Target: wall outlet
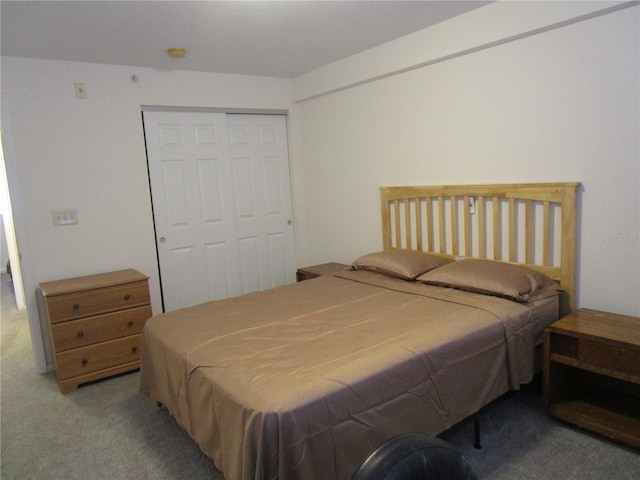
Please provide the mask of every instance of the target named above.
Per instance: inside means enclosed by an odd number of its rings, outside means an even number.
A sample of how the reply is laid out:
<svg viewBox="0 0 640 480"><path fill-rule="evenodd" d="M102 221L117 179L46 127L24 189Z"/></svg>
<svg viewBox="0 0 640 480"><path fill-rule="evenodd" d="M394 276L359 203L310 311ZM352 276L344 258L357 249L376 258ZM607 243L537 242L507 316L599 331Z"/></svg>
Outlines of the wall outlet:
<svg viewBox="0 0 640 480"><path fill-rule="evenodd" d="M73 225L78 224L78 215L76 209L58 209L52 211L53 223L54 226L62 226Z"/></svg>

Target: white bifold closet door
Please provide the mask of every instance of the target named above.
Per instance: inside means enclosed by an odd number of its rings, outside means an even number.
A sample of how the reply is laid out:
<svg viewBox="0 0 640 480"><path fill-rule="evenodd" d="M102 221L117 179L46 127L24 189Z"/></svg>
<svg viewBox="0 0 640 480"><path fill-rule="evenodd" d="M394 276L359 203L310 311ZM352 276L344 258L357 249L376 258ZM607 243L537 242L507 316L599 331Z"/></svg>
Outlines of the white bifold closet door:
<svg viewBox="0 0 640 480"><path fill-rule="evenodd" d="M295 260L286 122L284 115L252 115L202 112L146 111L143 114L164 311L169 311L201 303L295 282Z"/></svg>

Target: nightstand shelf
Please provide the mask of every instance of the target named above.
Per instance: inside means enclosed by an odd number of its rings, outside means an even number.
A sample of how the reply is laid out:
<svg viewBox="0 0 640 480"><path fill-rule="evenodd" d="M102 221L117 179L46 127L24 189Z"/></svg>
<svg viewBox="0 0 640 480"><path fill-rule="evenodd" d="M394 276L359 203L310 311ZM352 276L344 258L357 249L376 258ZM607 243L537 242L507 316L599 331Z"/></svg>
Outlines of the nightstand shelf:
<svg viewBox="0 0 640 480"><path fill-rule="evenodd" d="M545 365L544 392L545 402L551 415L559 419L636 447L640 449L640 319L632 317L585 309L581 309L551 325L545 332Z"/></svg>

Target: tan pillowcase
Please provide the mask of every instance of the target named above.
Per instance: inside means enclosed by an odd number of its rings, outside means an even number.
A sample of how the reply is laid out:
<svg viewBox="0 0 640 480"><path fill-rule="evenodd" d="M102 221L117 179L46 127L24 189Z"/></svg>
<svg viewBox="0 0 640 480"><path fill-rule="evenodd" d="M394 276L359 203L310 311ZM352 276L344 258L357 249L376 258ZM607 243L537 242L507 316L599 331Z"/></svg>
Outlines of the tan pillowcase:
<svg viewBox="0 0 640 480"><path fill-rule="evenodd" d="M534 296L548 289L558 287L553 280L541 273L522 266L505 263L497 261L472 259L468 259L448 264L435 270L425 273L416 279L426 284L444 286L484 294L503 297L522 302L527 302Z"/></svg>
<svg viewBox="0 0 640 480"><path fill-rule="evenodd" d="M433 269L451 262L451 260L445 258L419 251L407 250L390 250L365 255L354 261L352 265L352 269L371 271L407 280L413 280L420 275Z"/></svg>

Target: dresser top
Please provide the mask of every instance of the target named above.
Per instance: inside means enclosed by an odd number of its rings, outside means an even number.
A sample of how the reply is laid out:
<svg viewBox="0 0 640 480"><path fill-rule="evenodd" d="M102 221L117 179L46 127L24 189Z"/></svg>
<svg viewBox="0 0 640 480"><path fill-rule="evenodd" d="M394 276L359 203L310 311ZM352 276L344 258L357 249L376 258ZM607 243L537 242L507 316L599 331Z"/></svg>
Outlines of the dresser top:
<svg viewBox="0 0 640 480"><path fill-rule="evenodd" d="M133 269L126 269L117 271L59 280L40 283L39 286L44 296L53 296L108 287L147 280L149 277Z"/></svg>

